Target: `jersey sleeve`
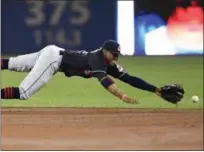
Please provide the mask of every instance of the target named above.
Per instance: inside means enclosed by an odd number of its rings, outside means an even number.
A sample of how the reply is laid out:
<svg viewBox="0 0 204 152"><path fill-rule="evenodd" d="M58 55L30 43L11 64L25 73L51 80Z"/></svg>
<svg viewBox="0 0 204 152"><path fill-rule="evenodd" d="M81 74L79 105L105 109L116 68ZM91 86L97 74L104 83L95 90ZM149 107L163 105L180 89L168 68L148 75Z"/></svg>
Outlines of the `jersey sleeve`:
<svg viewBox="0 0 204 152"><path fill-rule="evenodd" d="M115 78L120 78L121 77L126 73L122 66L114 62L113 64L108 66L107 69L107 74L113 76Z"/></svg>
<svg viewBox="0 0 204 152"><path fill-rule="evenodd" d="M91 72L91 76L94 77L98 78L100 80L105 77L107 76L106 68L105 67L103 62L97 61L95 59L95 62L91 62L90 67L91 67L91 71L89 72Z"/></svg>
<svg viewBox="0 0 204 152"><path fill-rule="evenodd" d="M101 69L97 70L95 70L91 71L92 75L92 77L95 77L99 79L100 80L105 77L107 76L107 74L105 70Z"/></svg>

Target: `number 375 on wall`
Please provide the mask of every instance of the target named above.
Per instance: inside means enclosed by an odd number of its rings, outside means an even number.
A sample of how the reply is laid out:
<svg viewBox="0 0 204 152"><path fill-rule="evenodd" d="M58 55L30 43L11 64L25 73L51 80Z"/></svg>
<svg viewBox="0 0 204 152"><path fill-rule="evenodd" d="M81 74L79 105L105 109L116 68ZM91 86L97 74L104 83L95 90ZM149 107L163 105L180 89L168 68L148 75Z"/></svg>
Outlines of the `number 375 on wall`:
<svg viewBox="0 0 204 152"><path fill-rule="evenodd" d="M74 25L83 25L87 23L89 21L90 17L90 11L88 7L88 1L50 1L46 2L42 1L27 1L28 9L28 15L25 19L25 23L29 26L34 27L32 26L37 26L41 25L46 22L48 22L49 25L54 26L59 24L62 17L65 12L69 12L70 15L69 16L67 19L68 23ZM52 10L51 14L46 13L45 11L46 7L50 7L53 9ZM49 15L49 19L48 17Z"/></svg>
<svg viewBox="0 0 204 152"><path fill-rule="evenodd" d="M47 44L54 43L64 46L79 46L83 43L81 38L82 32L80 31L80 27L81 27L87 23L90 19L91 15L90 9L88 6L88 1L50 1L46 2L42 1L27 1L28 14L25 18L25 24L29 27L33 29L33 30L32 34L35 41L36 47L40 47ZM42 30L43 26L45 28Z"/></svg>

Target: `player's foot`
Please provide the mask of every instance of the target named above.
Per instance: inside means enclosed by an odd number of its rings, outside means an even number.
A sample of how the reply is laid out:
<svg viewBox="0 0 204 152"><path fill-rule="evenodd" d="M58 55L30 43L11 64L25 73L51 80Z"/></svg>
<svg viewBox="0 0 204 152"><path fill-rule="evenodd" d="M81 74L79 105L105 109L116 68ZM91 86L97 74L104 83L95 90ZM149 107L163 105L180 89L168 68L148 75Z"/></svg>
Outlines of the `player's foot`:
<svg viewBox="0 0 204 152"><path fill-rule="evenodd" d="M1 68L2 70L7 69L8 69L8 65L9 59L7 59L1 58Z"/></svg>

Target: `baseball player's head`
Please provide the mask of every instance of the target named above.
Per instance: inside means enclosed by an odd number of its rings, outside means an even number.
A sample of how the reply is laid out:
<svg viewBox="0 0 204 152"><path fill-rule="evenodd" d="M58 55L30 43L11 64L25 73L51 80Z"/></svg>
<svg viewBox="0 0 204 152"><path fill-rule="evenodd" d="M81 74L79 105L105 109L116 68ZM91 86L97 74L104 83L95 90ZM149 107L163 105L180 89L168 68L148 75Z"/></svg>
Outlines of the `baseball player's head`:
<svg viewBox="0 0 204 152"><path fill-rule="evenodd" d="M117 61L120 54L120 47L119 43L115 42L117 41L111 40L107 40L109 41L105 41L102 46L102 47L104 54L105 58L110 62L115 61L113 60Z"/></svg>

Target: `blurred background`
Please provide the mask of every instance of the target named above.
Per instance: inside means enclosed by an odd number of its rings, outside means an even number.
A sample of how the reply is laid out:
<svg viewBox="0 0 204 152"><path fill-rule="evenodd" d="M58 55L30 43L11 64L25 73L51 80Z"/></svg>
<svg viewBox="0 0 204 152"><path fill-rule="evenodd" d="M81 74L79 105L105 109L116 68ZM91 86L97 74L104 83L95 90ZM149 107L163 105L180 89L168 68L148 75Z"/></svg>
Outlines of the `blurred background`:
<svg viewBox="0 0 204 152"><path fill-rule="evenodd" d="M165 55L188 54L203 54L203 7L204 1L200 0L139 0L135 0L134 4L135 8L135 41L135 54L157 55Z"/></svg>
<svg viewBox="0 0 204 152"><path fill-rule="evenodd" d="M103 1L90 0L84 1L56 1L8 0L1 0L2 34L2 54L17 54L34 52L39 50L45 46L51 44L55 44L61 47L69 49L84 49L91 50L100 47L103 42L108 39L113 39L117 40L121 43L122 53L124 55L178 55L182 54L189 55L196 54L203 55L203 0L149 0L119 1L115 0Z"/></svg>
<svg viewBox="0 0 204 152"><path fill-rule="evenodd" d="M113 39L115 38L116 14L116 2L114 1L72 1L52 1L10 0L2 0L2 53L23 53L34 52L50 44L55 44L64 48L73 49L86 49L90 50L100 46L104 40L109 39L107 38Z"/></svg>

